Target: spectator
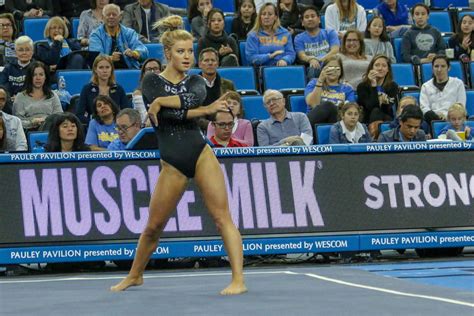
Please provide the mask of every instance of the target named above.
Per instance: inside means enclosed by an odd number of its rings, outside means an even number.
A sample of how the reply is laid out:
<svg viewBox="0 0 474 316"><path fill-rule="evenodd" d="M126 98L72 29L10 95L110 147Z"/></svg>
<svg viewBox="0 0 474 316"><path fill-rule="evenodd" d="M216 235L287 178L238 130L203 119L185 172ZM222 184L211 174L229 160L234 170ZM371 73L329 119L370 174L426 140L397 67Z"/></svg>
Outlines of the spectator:
<svg viewBox="0 0 474 316"><path fill-rule="evenodd" d="M424 118L430 126L432 120L446 120L447 116L447 112L450 106L455 103L460 103L466 106L466 94L463 81L454 77L449 77L448 73L450 68L450 61L445 55L438 55L432 60L433 78L423 84L421 88L420 97L420 103L421 109L424 114Z"/></svg>
<svg viewBox="0 0 474 316"><path fill-rule="evenodd" d="M460 103L455 103L448 108L447 118L448 124L440 131L440 135L444 135L448 137L447 138L460 141L472 140L474 135L474 131L470 127L465 124L467 113L464 105ZM452 136L456 135L455 137Z"/></svg>
<svg viewBox="0 0 474 316"><path fill-rule="evenodd" d="M136 3L130 4L125 7L123 14L122 24L136 31L140 36L140 42L147 43L158 41L158 32L152 26L159 20L170 15L170 10L168 6L163 4L157 3L152 0L138 0Z"/></svg>
<svg viewBox="0 0 474 316"><path fill-rule="evenodd" d="M84 135L81 122L75 115L69 112L65 112L57 116L49 129L48 140L45 148L47 152L66 152L89 151L90 147L84 144Z"/></svg>
<svg viewBox="0 0 474 316"><path fill-rule="evenodd" d="M208 22L207 23L208 14L213 7L212 0L190 0L188 10L188 20L190 21L191 25L192 34L198 39L202 37L206 34Z"/></svg>
<svg viewBox="0 0 474 316"><path fill-rule="evenodd" d="M209 138L210 141L213 145L213 147L247 147L248 145L232 137L232 130L235 125L234 116L231 110L227 111L219 111L215 114L211 124L214 128L215 134Z"/></svg>
<svg viewBox="0 0 474 316"><path fill-rule="evenodd" d="M411 26L411 17L408 9L406 5L401 3L397 0L382 0L380 4L374 9L374 14L382 17L386 25L387 30L393 38L396 37L401 37Z"/></svg>
<svg viewBox="0 0 474 316"><path fill-rule="evenodd" d="M302 24L305 29L305 32L298 34L295 38L294 42L295 48L299 61L307 66L307 77L311 79L314 78L319 77L322 65L332 56L338 53L340 44L337 34L334 30L319 29L320 19L319 13L315 6L309 6L302 10Z"/></svg>
<svg viewBox="0 0 474 316"><path fill-rule="evenodd" d="M362 6L358 4L356 0L335 0L334 3L328 6L325 12L325 23L326 29L332 29L338 32L340 39L348 29L354 29L363 32L366 30L367 22L365 10Z"/></svg>
<svg viewBox="0 0 474 316"><path fill-rule="evenodd" d="M411 8L414 21L414 26L404 34L402 40L402 46L401 50L403 62L410 62L417 63L419 58L419 63L430 63L437 54L445 54L445 44L440 32L434 27L428 24L428 20L430 11L429 7L422 3L418 3Z"/></svg>
<svg viewBox="0 0 474 316"><path fill-rule="evenodd" d="M115 82L114 67L111 57L106 55L99 55L94 61L92 69L92 76L91 81L82 88L77 108L76 113L82 122L87 123L89 117L93 112L93 100L99 95L109 95L121 109L131 107L130 102L126 95L125 91L121 85Z"/></svg>
<svg viewBox="0 0 474 316"><path fill-rule="evenodd" d="M254 25L257 16L255 4L253 0L242 0L239 5L237 12L237 14L234 18L232 22L232 34L236 34L237 40L246 40L248 34Z"/></svg>
<svg viewBox="0 0 474 316"><path fill-rule="evenodd" d="M0 66L3 66L8 63L17 63L17 58L15 52L15 46L14 41L17 36L17 32L16 23L14 18L12 14L8 13L0 14Z"/></svg>
<svg viewBox="0 0 474 316"><path fill-rule="evenodd" d="M125 7L130 4L132 4L137 0L114 0L113 3L114 3L120 7L122 11Z"/></svg>
<svg viewBox="0 0 474 316"><path fill-rule="evenodd" d="M47 66L43 63L39 61L34 61L27 69L25 80L25 89L16 95L13 107L13 114L21 119L23 128L27 130L36 130L44 123L46 118L51 114L63 112L59 97L51 90L50 83L50 75Z"/></svg>
<svg viewBox="0 0 474 316"><path fill-rule="evenodd" d="M224 14L220 9L214 8L208 12L207 26L207 30L204 36L201 37L198 42L198 55L205 48L212 47L219 53L219 64L224 67L235 66L239 66L239 57L238 46L234 38L227 35L224 29Z"/></svg>
<svg viewBox="0 0 474 316"><path fill-rule="evenodd" d="M114 4L108 4L103 9L103 14L104 24L95 29L90 36L89 43L89 50L112 56L115 69L128 68L132 68L139 69L140 65L140 61L145 60L148 56L148 51L145 45L140 42L138 33L131 29L120 24L121 13L120 8Z"/></svg>
<svg viewBox="0 0 474 316"><path fill-rule="evenodd" d="M250 63L256 66L286 66L294 63L295 57L295 52L293 47L292 36L287 30L280 26L280 21L278 15L276 6L270 3L266 3L260 10L254 26L247 38L246 45L246 56Z"/></svg>
<svg viewBox="0 0 474 316"><path fill-rule="evenodd" d="M242 102L241 97L237 92L233 91L229 91L227 94L226 99L228 107L231 111L234 118L234 124L231 131L232 138L241 143L245 144L245 146L254 146L254 138L252 125L249 120L243 119L244 115L243 110L241 103ZM215 124L209 123L207 130L207 136L210 140L215 134Z"/></svg>
<svg viewBox="0 0 474 316"><path fill-rule="evenodd" d="M81 12L79 22L77 38L80 40L81 46L86 47L89 45L89 38L91 33L98 27L103 23L103 18L102 11L105 5L109 4L111 2L108 0L90 0L90 8Z"/></svg>
<svg viewBox="0 0 474 316"><path fill-rule="evenodd" d="M366 72L363 76L363 81L358 85L357 89L358 103L364 108L365 122L371 124L376 123L374 127L378 131L378 124L384 121L390 121L394 119L393 109L397 109L399 96L399 87L397 83L393 81L393 76L391 63L388 57L384 55L376 55L370 63Z"/></svg>
<svg viewBox="0 0 474 316"><path fill-rule="evenodd" d="M5 3L7 10L13 14L16 20L20 21L24 18L49 16L50 17L54 15L54 9L52 0L6 0Z"/></svg>
<svg viewBox="0 0 474 316"><path fill-rule="evenodd" d="M296 0L277 0L277 6L279 14L279 18L281 22L281 26L287 29L293 37L298 33L302 32L302 25L300 15L300 11L297 4Z"/></svg>
<svg viewBox="0 0 474 316"><path fill-rule="evenodd" d="M2 131L2 140L3 144L1 146L4 151L27 151L27 143L24 131L22 125L21 120L17 117L4 112L5 107L9 98L7 90L3 87L0 87L0 118L2 121L3 128Z"/></svg>
<svg viewBox="0 0 474 316"><path fill-rule="evenodd" d="M396 56L395 58L393 47L387 34L385 24L383 20L380 16L374 16L369 22L366 29L364 42L365 48L365 52L367 55L374 56L380 54L382 54L386 56L390 59L391 63L396 63Z"/></svg>
<svg viewBox="0 0 474 316"><path fill-rule="evenodd" d="M344 79L355 89L362 80L362 76L366 71L371 60L372 56L365 54L365 46L362 33L356 30L348 30L343 37L341 52L340 56L344 67Z"/></svg>
<svg viewBox="0 0 474 316"><path fill-rule="evenodd" d="M90 146L92 150L105 150L111 142L118 138L115 121L116 116L119 112L119 108L115 102L108 96L104 95L98 95L94 101L94 111L92 115L92 119L88 126L85 143Z"/></svg>
<svg viewBox="0 0 474 316"><path fill-rule="evenodd" d="M399 118L404 108L408 105L413 105L419 107L418 101L415 97L408 95L407 96L403 96L398 102L398 106L394 120L390 122L390 128L395 128L400 125L399 124ZM421 127L427 136L430 132L430 128L427 123L423 119L421 126Z"/></svg>
<svg viewBox="0 0 474 316"><path fill-rule="evenodd" d="M254 0L256 9L256 12L259 12L262 7L267 3L271 3L275 5L276 7L277 3L277 0Z"/></svg>
<svg viewBox="0 0 474 316"><path fill-rule="evenodd" d="M338 115L338 106L347 102L356 102L355 93L352 87L342 81L344 74L344 69L340 57L333 56L328 59L321 72L319 78L310 80L305 90L305 100L308 106L308 116L311 126L321 123L336 123Z"/></svg>
<svg viewBox="0 0 474 316"><path fill-rule="evenodd" d="M133 92L132 99L133 108L139 111L142 121L145 124L148 120L147 108L145 106L142 94L141 87L141 83L145 74L150 73L160 74L162 67L160 60L153 58L148 58L143 64L141 68L140 81L140 87Z"/></svg>
<svg viewBox="0 0 474 316"><path fill-rule="evenodd" d="M312 136L313 134L311 126L307 116L302 113L296 112L290 112L285 109L285 100L281 92L270 89L265 92L263 98L264 104L271 117L263 121L257 127L258 146L280 146L303 145L307 144L304 139L311 139L310 143L312 143Z"/></svg>
<svg viewBox="0 0 474 316"><path fill-rule="evenodd" d="M117 114L116 119L116 129L118 133L119 138L115 140L108 146L107 150L124 150L129 142L137 135L141 128L141 123L140 115L137 110L131 109L123 109Z"/></svg>
<svg viewBox="0 0 474 316"><path fill-rule="evenodd" d="M423 114L420 108L416 106L412 105L408 105L404 107L404 108L400 116L400 125L390 130L384 132L378 137L378 142L403 142L422 141L426 141L426 137L424 132L420 128L423 118Z"/></svg>
<svg viewBox="0 0 474 316"><path fill-rule="evenodd" d="M70 20L75 17L79 17L84 10L89 9L90 5L90 0L54 0L53 2L55 15L63 16Z"/></svg>
<svg viewBox="0 0 474 316"><path fill-rule="evenodd" d="M24 85L26 72L28 67L32 61L33 51L33 41L27 36L21 36L15 40L15 51L17 59L17 63L8 63L0 74L0 85L4 86L8 91L9 95L14 98L18 92L22 90Z"/></svg>
<svg viewBox="0 0 474 316"><path fill-rule="evenodd" d="M340 112L341 120L333 125L330 130L329 144L358 143L369 143L373 141L366 126L359 122L361 115L362 110L358 104L352 102L343 104L340 108Z"/></svg>
<svg viewBox="0 0 474 316"><path fill-rule="evenodd" d="M456 32L449 40L449 47L454 49L454 55L455 59L459 59L461 55L465 54L469 57L471 61L474 61L474 54L472 54L472 49L474 48L473 15L467 14L462 17L457 26Z"/></svg>
<svg viewBox="0 0 474 316"><path fill-rule="evenodd" d="M36 46L35 59L43 62L48 65L51 71L55 71L58 69L79 69L88 68L82 55L78 54L71 54L75 51L81 50L81 45L76 39L68 39L69 33L67 26L62 18L57 16L50 19L49 20L45 27L44 33L44 37L47 38L47 42L38 42ZM66 62L60 61L61 59L66 60Z"/></svg>

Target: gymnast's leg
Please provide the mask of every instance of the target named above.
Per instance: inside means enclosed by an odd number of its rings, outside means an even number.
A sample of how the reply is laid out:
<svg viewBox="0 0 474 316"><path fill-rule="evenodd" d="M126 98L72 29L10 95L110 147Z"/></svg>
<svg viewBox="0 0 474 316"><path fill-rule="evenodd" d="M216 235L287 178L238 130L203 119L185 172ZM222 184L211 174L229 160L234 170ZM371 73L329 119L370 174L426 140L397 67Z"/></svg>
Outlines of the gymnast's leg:
<svg viewBox="0 0 474 316"><path fill-rule="evenodd" d="M231 295L245 293L247 289L244 282L243 271L243 255L242 240L239 232L232 221L229 209L226 189L223 174L217 159L209 146L206 146L202 152L196 165L196 173L194 179L202 194L206 205L223 239L225 249L229 258L232 271L232 281L226 288L221 291L221 295Z"/></svg>
<svg viewBox="0 0 474 316"><path fill-rule="evenodd" d="M149 260L151 255L156 248L161 234L171 214L175 209L187 185L188 181L187 177L171 165L161 160L162 168L154 191L151 198L149 206L149 217L146 226L139 239L137 250L131 269L127 277L116 285L111 287L111 291L122 291L131 286L138 286L143 284L143 273Z"/></svg>

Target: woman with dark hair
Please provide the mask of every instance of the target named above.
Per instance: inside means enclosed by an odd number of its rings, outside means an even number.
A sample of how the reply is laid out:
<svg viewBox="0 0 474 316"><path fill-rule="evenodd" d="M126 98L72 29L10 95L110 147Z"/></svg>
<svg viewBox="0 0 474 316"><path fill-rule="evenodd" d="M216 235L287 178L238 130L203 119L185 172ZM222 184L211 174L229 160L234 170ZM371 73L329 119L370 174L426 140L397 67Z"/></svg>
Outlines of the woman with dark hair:
<svg viewBox="0 0 474 316"><path fill-rule="evenodd" d="M237 12L237 16L233 18L232 25L232 34L236 34L237 40L245 40L249 31L253 28L257 15L256 8L254 0L241 0Z"/></svg>
<svg viewBox="0 0 474 316"><path fill-rule="evenodd" d="M17 29L15 20L12 14L8 13L0 14L0 67L8 63L16 63L17 59L15 51L15 46L14 42L16 38L17 34Z"/></svg>
<svg viewBox="0 0 474 316"><path fill-rule="evenodd" d="M213 8L208 12L207 26L207 30L204 36L199 39L197 51L198 51L198 56L204 48L212 47L219 53L219 65L223 67L230 66L230 67L239 65L238 48L237 44L234 38L227 35L224 29L224 14L221 9Z"/></svg>
<svg viewBox="0 0 474 316"><path fill-rule="evenodd" d="M77 37L80 40L81 46L88 46L89 42L89 36L93 30L103 23L103 19L102 10L104 6L111 2L108 0L90 0L90 9L84 10L80 15Z"/></svg>
<svg viewBox="0 0 474 316"><path fill-rule="evenodd" d="M473 30L474 24L473 22L474 16L469 14L467 14L462 17L457 26L456 33L449 39L448 46L454 49L454 56L457 60L461 55L465 54L469 56L471 61L474 61L474 56L473 52L474 44L474 34Z"/></svg>
<svg viewBox="0 0 474 316"><path fill-rule="evenodd" d="M279 9L279 15L281 26L285 28L294 36L299 33L303 30L302 23L299 10L298 5L296 0L277 0L277 6Z"/></svg>
<svg viewBox="0 0 474 316"><path fill-rule="evenodd" d="M149 58L142 64L140 76L140 86L133 92L132 97L132 102L133 108L137 110L140 114L142 123L145 124L148 120L147 110L144 103L142 95L141 86L142 81L144 76L148 73L153 73L157 74L157 75L161 73L162 65L160 60L155 58Z"/></svg>
<svg viewBox="0 0 474 316"><path fill-rule="evenodd" d="M388 57L392 63L396 63L396 59L394 53L393 47L387 34L385 23L383 19L379 16L374 16L369 22L366 29L364 42L365 46L365 54L373 56L380 54L382 54Z"/></svg>
<svg viewBox="0 0 474 316"><path fill-rule="evenodd" d="M365 54L365 45L362 33L354 29L350 29L345 33L343 37L340 56L344 67L344 79L355 89L362 80L362 75L366 72L372 56Z"/></svg>
<svg viewBox="0 0 474 316"><path fill-rule="evenodd" d="M81 122L75 115L69 112L65 112L57 116L49 129L48 140L45 148L47 152L67 152L86 151L90 151L90 147L84 144L84 135Z"/></svg>
<svg viewBox="0 0 474 316"><path fill-rule="evenodd" d="M50 83L50 76L48 67L43 63L39 61L36 61L31 63L27 70L25 79L24 90L16 95L13 107L13 114L21 119L24 130L34 130L38 129L49 115L63 112L59 97L51 90Z"/></svg>
<svg viewBox="0 0 474 316"><path fill-rule="evenodd" d="M115 121L116 116L120 110L114 101L109 96L103 95L98 95L94 101L95 107L92 115L92 119L89 123L87 131L85 143L90 146L92 150L105 150L111 142L118 138Z"/></svg>
<svg viewBox="0 0 474 316"><path fill-rule="evenodd" d="M192 33L198 39L204 36L207 30L208 18L208 14L213 7L212 0L189 0L188 13L188 19L191 24Z"/></svg>

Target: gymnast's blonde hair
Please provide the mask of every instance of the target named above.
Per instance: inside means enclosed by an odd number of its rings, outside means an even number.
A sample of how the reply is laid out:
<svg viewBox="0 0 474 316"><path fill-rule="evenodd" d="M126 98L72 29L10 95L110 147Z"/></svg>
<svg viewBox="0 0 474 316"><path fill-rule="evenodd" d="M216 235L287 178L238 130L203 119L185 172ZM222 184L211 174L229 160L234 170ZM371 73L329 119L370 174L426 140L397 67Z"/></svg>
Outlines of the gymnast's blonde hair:
<svg viewBox="0 0 474 316"><path fill-rule="evenodd" d="M154 29L158 29L159 33L161 34L160 38L160 42L162 43L165 50L170 50L173 45L178 41L190 40L193 41L194 39L192 35L187 31L182 28L184 24L182 18L176 15L172 15L159 20L153 26Z"/></svg>

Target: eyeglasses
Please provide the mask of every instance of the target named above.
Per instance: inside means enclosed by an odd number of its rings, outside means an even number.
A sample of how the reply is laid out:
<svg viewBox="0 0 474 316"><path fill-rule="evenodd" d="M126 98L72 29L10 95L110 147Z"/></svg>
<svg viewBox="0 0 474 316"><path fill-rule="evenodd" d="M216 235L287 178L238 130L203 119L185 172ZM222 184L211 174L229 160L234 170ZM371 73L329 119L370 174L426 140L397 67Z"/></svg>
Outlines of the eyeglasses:
<svg viewBox="0 0 474 316"><path fill-rule="evenodd" d="M265 102L266 105L270 105L277 102L278 101L284 98L280 97L278 98L273 98L269 99L266 101Z"/></svg>
<svg viewBox="0 0 474 316"><path fill-rule="evenodd" d="M235 123L233 122L226 123L224 122L214 122L215 126L219 127L217 128L226 129L230 129L234 127Z"/></svg>
<svg viewBox="0 0 474 316"><path fill-rule="evenodd" d="M32 49L28 47L29 48L16 48L16 51L20 53L27 52L31 52L32 50Z"/></svg>
<svg viewBox="0 0 474 316"><path fill-rule="evenodd" d="M126 133L128 130L130 128L136 124L134 123L128 126L116 126L115 129L117 132L121 132Z"/></svg>
<svg viewBox="0 0 474 316"><path fill-rule="evenodd" d="M11 28L12 26L12 24L0 24L0 28Z"/></svg>
<svg viewBox="0 0 474 316"><path fill-rule="evenodd" d="M145 72L156 72L160 70L160 68L158 67L151 67L149 68L145 68Z"/></svg>

